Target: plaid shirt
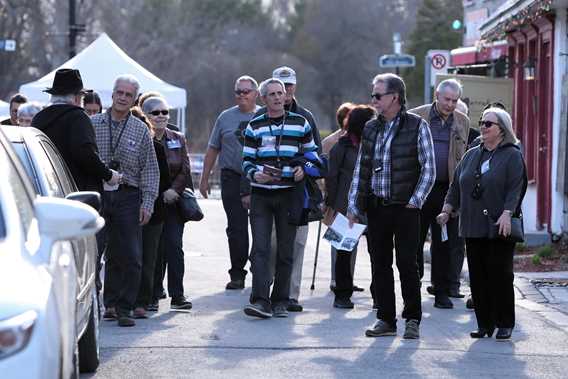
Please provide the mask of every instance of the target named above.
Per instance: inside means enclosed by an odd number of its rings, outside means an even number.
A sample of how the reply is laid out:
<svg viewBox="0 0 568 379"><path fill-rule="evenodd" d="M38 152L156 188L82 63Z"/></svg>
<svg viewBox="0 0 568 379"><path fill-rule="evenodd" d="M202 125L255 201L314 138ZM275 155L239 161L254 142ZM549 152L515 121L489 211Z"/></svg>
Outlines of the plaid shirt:
<svg viewBox="0 0 568 379"><path fill-rule="evenodd" d="M419 127L417 144L418 154L418 159L421 166L421 170L419 179L413 194L408 203L420 209L424 203L434 184L436 176L434 148L431 134L427 123L423 119ZM390 149L394 131L399 121L399 116L388 123L383 131L379 131L374 153L374 160L382 163L382 171L374 172L371 178L371 186L374 195L381 198L390 198L391 172L391 156ZM360 148L354 170L353 179L349 193L348 202L348 211L357 216L361 216L361 212L356 208L356 197L358 193L361 152Z"/></svg>
<svg viewBox="0 0 568 379"><path fill-rule="evenodd" d="M160 176L154 148L148 127L136 117L130 115L116 126L112 122L110 127L110 112L94 115L91 119L94 129L101 159L108 164L113 159L121 164L119 170L123 175L123 182L140 189L142 197L142 203L141 208L151 213L153 209L153 205L158 194L159 180ZM112 137L112 148L111 145L111 129Z"/></svg>

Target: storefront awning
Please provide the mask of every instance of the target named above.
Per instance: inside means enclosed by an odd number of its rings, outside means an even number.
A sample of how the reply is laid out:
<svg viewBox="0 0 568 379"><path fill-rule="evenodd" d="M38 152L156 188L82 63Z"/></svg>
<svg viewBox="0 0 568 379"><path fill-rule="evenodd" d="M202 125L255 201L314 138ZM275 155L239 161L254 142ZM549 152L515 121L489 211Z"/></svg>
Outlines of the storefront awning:
<svg viewBox="0 0 568 379"><path fill-rule="evenodd" d="M451 50L450 56L451 55L450 61L452 67L471 65L495 61L496 60L507 55L507 41L498 41L486 45L467 47L463 47Z"/></svg>

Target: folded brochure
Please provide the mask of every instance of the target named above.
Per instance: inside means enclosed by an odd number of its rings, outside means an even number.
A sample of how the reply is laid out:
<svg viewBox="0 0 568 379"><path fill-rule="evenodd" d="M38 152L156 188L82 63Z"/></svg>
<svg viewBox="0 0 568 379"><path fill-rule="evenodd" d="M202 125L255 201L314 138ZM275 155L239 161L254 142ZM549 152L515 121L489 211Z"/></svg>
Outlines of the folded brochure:
<svg viewBox="0 0 568 379"><path fill-rule="evenodd" d="M359 239L365 230L367 225L355 223L349 228L349 221L345 216L340 213L337 213L332 224L328 228L323 237L325 239L330 242L331 245L338 250L347 251L352 251L358 242Z"/></svg>

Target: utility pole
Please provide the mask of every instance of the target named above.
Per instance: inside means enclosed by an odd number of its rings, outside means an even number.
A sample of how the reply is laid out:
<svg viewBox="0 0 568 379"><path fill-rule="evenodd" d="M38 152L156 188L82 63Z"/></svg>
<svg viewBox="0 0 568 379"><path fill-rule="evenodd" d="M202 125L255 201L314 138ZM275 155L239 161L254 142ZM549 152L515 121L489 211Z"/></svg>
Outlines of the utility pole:
<svg viewBox="0 0 568 379"><path fill-rule="evenodd" d="M73 58L76 54L76 40L77 36L76 21L76 0L69 0L69 58Z"/></svg>

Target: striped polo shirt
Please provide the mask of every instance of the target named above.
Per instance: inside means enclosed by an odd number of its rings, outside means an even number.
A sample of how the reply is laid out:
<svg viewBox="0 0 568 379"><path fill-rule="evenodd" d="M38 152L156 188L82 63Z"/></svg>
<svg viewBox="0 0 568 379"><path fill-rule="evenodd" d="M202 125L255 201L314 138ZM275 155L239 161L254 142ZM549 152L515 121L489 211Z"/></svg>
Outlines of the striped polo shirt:
<svg viewBox="0 0 568 379"><path fill-rule="evenodd" d="M287 111L283 117L276 119L270 119L266 113L251 120L246 129L244 135L243 160L243 171L250 180L253 187L275 189L292 187L294 183L293 167L296 166L305 153L312 152L317 156L317 146L313 139L311 126L302 115ZM263 166L272 166L282 170L282 176L264 184L256 183L253 178L255 171L266 171Z"/></svg>

